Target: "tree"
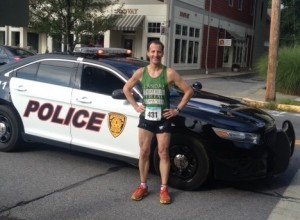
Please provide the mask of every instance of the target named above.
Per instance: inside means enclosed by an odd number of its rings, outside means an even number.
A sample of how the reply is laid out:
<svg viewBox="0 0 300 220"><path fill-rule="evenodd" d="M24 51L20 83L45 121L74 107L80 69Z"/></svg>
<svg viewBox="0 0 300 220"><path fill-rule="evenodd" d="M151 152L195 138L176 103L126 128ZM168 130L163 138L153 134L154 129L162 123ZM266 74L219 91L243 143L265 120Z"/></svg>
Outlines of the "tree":
<svg viewBox="0 0 300 220"><path fill-rule="evenodd" d="M300 44L300 0L283 0L282 3L280 31L281 35L280 42L280 46L294 46L298 44Z"/></svg>
<svg viewBox="0 0 300 220"><path fill-rule="evenodd" d="M46 34L61 40L66 46L67 51L72 50L74 46L79 40L81 35L90 35L92 39L90 40L95 40L102 33L112 28L119 17L119 15L105 14L105 10L110 6L116 4L119 0L29 0L29 27L40 33L46 33Z"/></svg>

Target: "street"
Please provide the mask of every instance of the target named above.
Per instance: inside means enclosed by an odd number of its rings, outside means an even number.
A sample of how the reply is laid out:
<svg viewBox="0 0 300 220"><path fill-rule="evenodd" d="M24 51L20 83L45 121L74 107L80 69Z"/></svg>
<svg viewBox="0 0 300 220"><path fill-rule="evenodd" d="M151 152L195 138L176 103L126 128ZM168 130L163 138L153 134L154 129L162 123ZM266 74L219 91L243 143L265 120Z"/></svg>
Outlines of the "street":
<svg viewBox="0 0 300 220"><path fill-rule="evenodd" d="M0 219L7 220L53 220L60 219L69 220L128 219L206 219L221 220L225 219L240 220L264 220L268 218L279 201L284 198L284 193L298 170L300 166L300 145L296 146L288 170L280 176L259 180L243 182L234 182L214 181L206 188L196 191L183 191L171 188L170 191L173 201L172 205L160 205L158 192L160 185L159 176L153 173L149 174L149 186L150 194L140 202L131 201L130 195L139 182L138 169L128 164L104 158L38 144L30 144L25 150L12 153L0 153ZM246 90L254 91L259 86L254 78L243 79L239 78L233 79L218 78L201 80L207 91L218 90L223 91L222 94L246 94ZM299 114L274 111L269 111L274 117L280 127L283 120L288 119L292 121L295 127L296 137L300 135ZM300 198L294 197L293 201L300 203Z"/></svg>

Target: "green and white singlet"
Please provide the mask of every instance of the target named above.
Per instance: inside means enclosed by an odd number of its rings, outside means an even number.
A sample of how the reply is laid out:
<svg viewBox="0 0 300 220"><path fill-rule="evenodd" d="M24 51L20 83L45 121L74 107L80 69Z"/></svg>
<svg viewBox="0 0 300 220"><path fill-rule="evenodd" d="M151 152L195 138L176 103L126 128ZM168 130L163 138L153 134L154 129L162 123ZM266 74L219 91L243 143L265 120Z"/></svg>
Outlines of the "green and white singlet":
<svg viewBox="0 0 300 220"><path fill-rule="evenodd" d="M150 76L147 70L147 68L144 68L141 84L142 84L143 94L143 104L145 107L145 111L143 115L144 116L146 120L155 121L160 121L162 118L162 114L163 110L169 108L169 92L167 80L167 73L166 68L167 67L163 66L162 71L158 77L154 78Z"/></svg>

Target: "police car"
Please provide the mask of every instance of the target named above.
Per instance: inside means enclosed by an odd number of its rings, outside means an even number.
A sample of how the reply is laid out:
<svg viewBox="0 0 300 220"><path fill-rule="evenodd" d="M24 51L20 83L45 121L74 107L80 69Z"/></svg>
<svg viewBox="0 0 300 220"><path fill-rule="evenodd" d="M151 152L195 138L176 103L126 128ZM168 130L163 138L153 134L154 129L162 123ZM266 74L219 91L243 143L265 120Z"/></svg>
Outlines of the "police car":
<svg viewBox="0 0 300 220"><path fill-rule="evenodd" d="M0 150L4 152L16 150L26 142L50 143L54 146L64 147L73 150L92 153L124 161L136 165L139 157L138 132L137 126L139 114L130 106L122 91L123 86L137 68L147 65L147 62L128 57L109 59L95 56L96 51L92 50L87 52L93 59L69 55L49 54L32 56L15 63L5 65L0 68ZM195 81L193 85L194 96L178 116L172 119L172 136L170 146L170 157L171 161L169 185L176 188L186 190L194 190L202 186L211 178L227 180L244 180L262 178L282 173L287 169L295 144L295 135L292 123L288 121L283 122L282 128L277 128L274 118L262 110L250 107L236 100L203 91L201 83ZM159 158L157 152L156 142L154 138L152 146L151 161L155 169L159 172ZM172 106L176 107L182 94L175 87L170 93ZM141 103L143 96L139 84L132 91L137 101Z"/></svg>

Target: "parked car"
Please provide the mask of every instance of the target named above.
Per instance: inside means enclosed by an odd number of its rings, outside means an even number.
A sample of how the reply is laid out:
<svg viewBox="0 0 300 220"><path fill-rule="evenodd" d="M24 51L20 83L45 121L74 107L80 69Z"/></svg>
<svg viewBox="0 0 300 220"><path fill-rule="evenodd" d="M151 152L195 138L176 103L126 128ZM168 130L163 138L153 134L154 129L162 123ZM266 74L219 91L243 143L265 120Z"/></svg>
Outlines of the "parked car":
<svg viewBox="0 0 300 220"><path fill-rule="evenodd" d="M28 57L17 62L1 66L0 71L0 151L6 152L16 150L26 142L32 141L100 155L124 161L134 165L138 164L139 152L137 127L139 115L130 105L123 94L122 87L136 69L147 64L147 62L128 57L109 59L98 58L90 59L68 55L45 54ZM288 120L284 121L281 128L276 127L275 120L265 111L248 106L240 101L204 91L200 82L193 83L194 95L178 116L172 119L172 134L170 146L170 157L171 163L169 185L176 188L186 190L194 190L203 186L211 178L227 180L251 180L279 174L286 170L294 150L295 140L295 135L292 123ZM159 160L155 139L153 139L151 155L151 162L154 168L159 172ZM182 94L175 87L170 90L171 107L176 107ZM137 85L132 91L137 101L141 103L143 96L140 85Z"/></svg>
<svg viewBox="0 0 300 220"><path fill-rule="evenodd" d="M0 45L0 65L1 65L13 62L18 61L23 58L30 56L36 55L36 53L32 51L23 48L12 46L10 46Z"/></svg>

